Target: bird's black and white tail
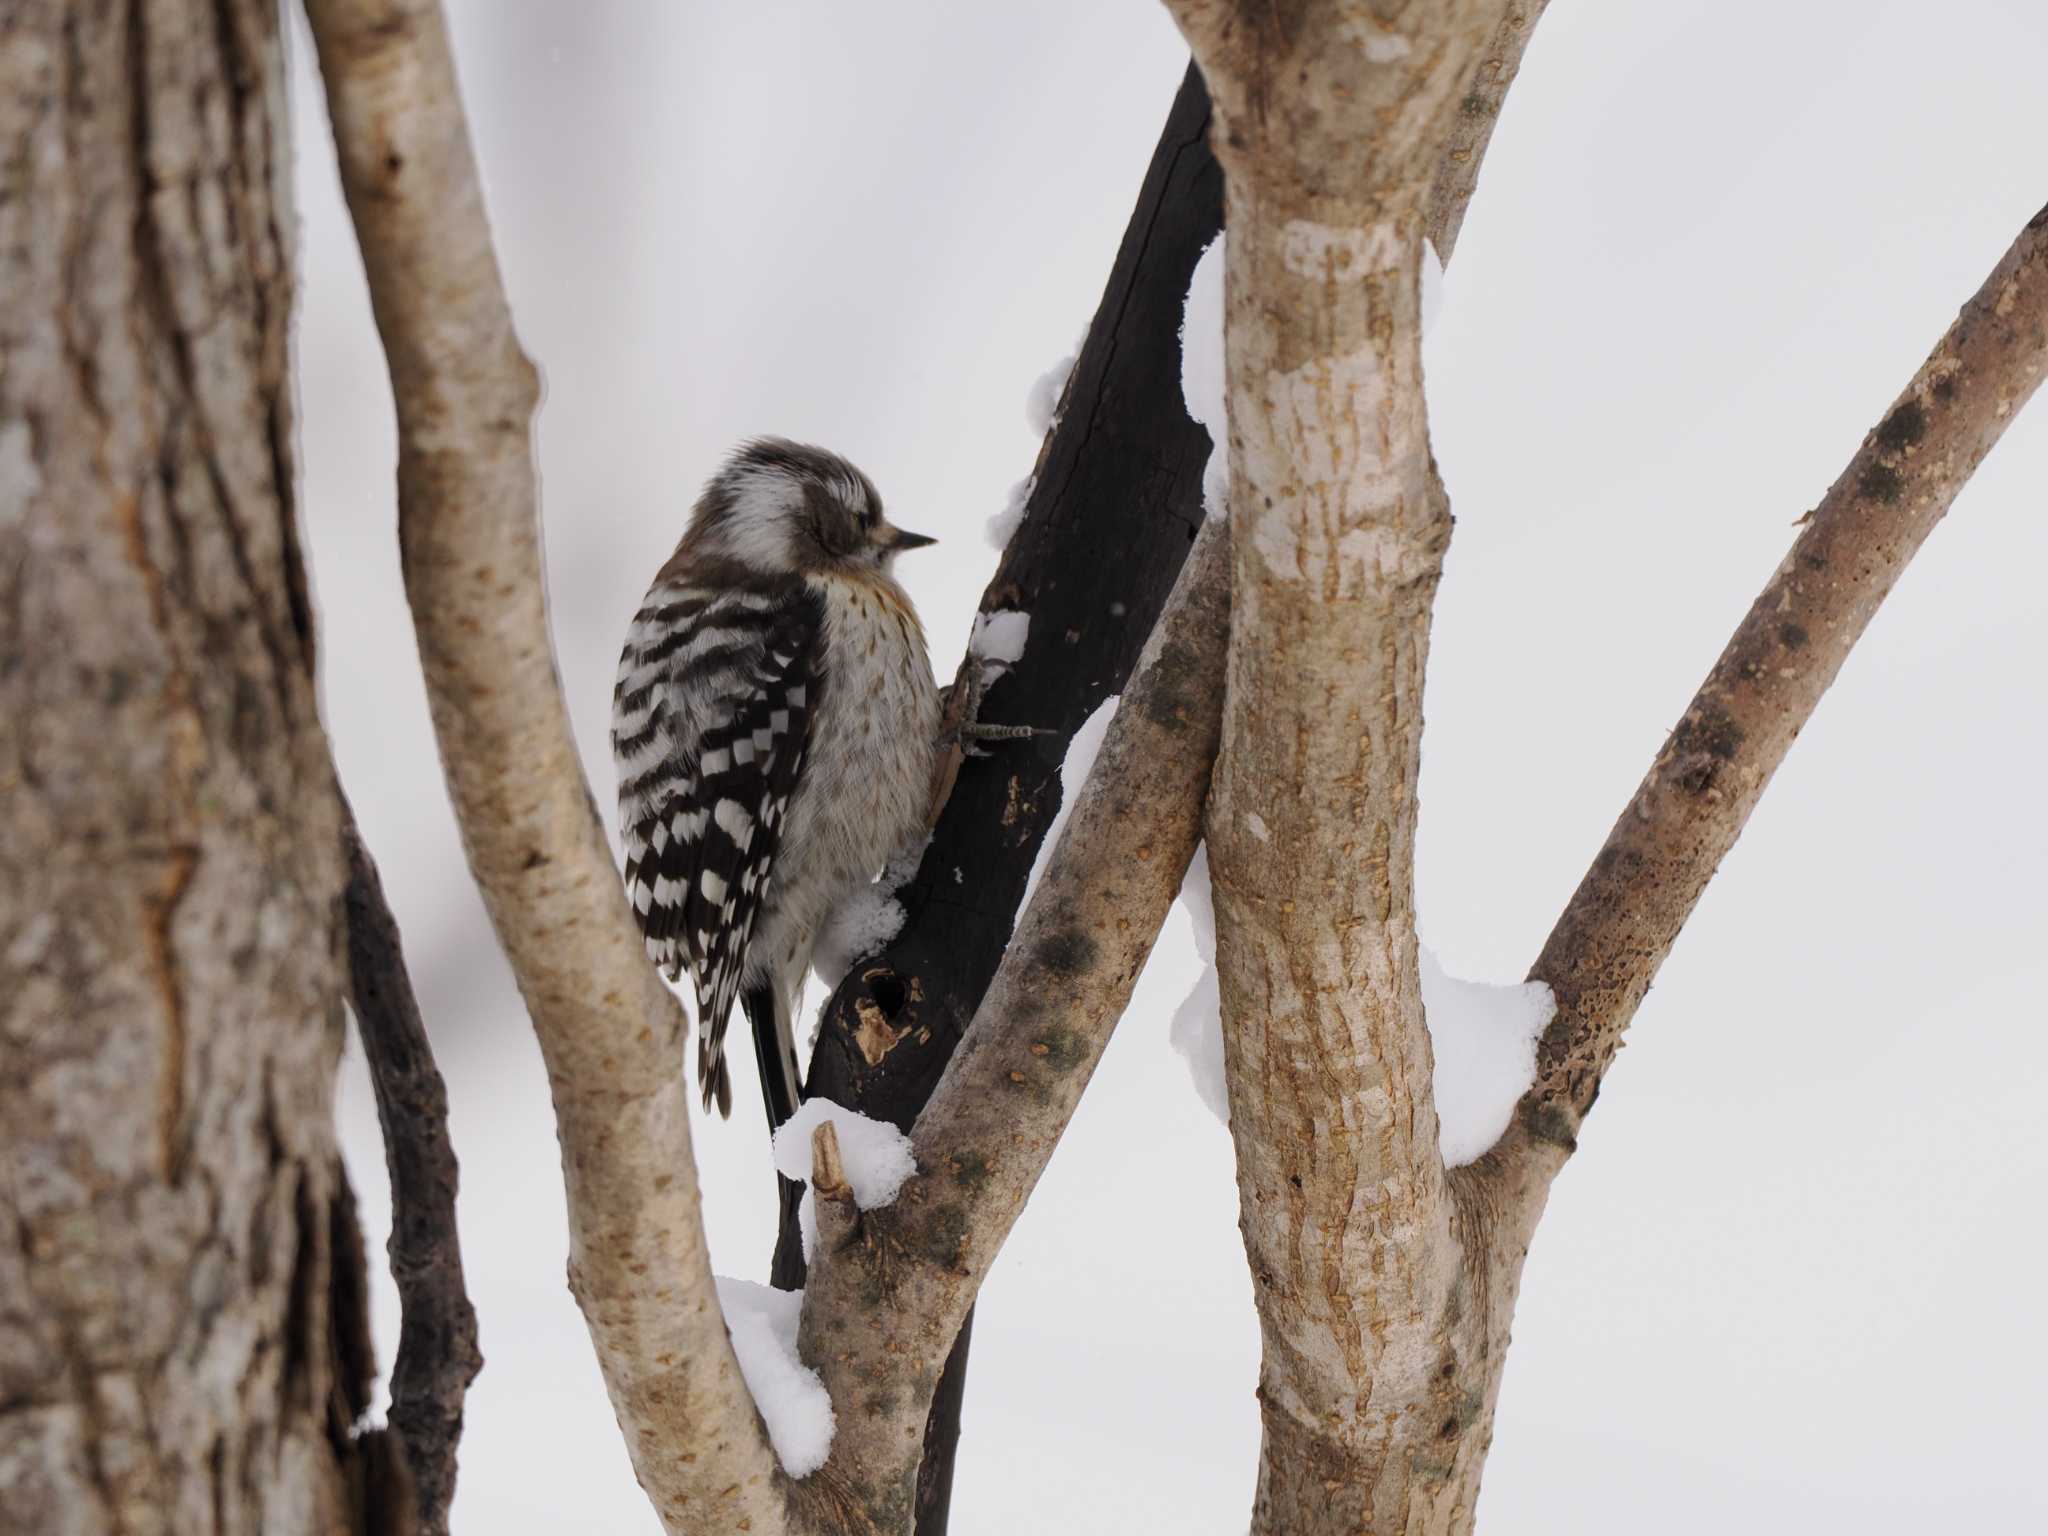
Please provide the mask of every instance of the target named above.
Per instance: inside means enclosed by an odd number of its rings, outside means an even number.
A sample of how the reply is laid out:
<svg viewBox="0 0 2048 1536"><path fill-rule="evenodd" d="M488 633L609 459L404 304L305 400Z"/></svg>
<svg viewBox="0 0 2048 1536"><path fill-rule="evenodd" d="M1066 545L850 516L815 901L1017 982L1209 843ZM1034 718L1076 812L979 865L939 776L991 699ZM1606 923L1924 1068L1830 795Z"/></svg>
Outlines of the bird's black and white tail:
<svg viewBox="0 0 2048 1536"><path fill-rule="evenodd" d="M699 1035L698 1080L706 1107L730 1113L731 1087L723 1049L727 1020L746 973L754 924L768 890L786 813L804 765L810 727L823 687L815 674L824 619L821 601L799 578L791 577L702 590L658 579L628 634L614 699L613 744L619 775L626 887L651 959L674 980L686 969L695 981ZM778 1078L793 1083L794 1065Z"/></svg>
<svg viewBox="0 0 2048 1536"><path fill-rule="evenodd" d="M800 1101L799 1068L794 1054L792 1013L778 986L765 982L743 993L740 1001L754 1032L755 1052L771 1134L793 1117Z"/></svg>

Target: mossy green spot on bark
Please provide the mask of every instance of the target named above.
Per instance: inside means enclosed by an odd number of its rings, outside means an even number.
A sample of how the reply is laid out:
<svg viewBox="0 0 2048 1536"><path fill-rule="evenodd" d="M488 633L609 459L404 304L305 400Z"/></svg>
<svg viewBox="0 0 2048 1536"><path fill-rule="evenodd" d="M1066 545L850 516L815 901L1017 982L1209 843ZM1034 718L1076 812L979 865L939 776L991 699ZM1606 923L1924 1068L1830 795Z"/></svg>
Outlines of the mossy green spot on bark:
<svg viewBox="0 0 2048 1536"><path fill-rule="evenodd" d="M1880 446L1890 453L1900 453L1916 445L1924 438L1927 428L1926 412L1917 400L1909 400L1896 408L1878 427L1876 437Z"/></svg>
<svg viewBox="0 0 2048 1536"><path fill-rule="evenodd" d="M1040 964L1056 976L1069 977L1082 975L1094 965L1098 952L1094 939L1079 927L1071 927L1054 934L1039 946L1036 957Z"/></svg>
<svg viewBox="0 0 2048 1536"><path fill-rule="evenodd" d="M1882 463L1872 463L1863 470L1857 481L1857 493L1862 499L1874 501L1887 505L1896 504L1903 491L1903 479L1896 470Z"/></svg>
<svg viewBox="0 0 2048 1536"><path fill-rule="evenodd" d="M1086 1040L1075 1031L1063 1028L1056 1028L1044 1032L1032 1045L1033 1056L1055 1070L1064 1073L1084 1065L1087 1058L1088 1049Z"/></svg>
<svg viewBox="0 0 2048 1536"><path fill-rule="evenodd" d="M955 1185L970 1191L976 1190L986 1183L991 1171L990 1163L981 1153L965 1152L954 1157L948 1165Z"/></svg>

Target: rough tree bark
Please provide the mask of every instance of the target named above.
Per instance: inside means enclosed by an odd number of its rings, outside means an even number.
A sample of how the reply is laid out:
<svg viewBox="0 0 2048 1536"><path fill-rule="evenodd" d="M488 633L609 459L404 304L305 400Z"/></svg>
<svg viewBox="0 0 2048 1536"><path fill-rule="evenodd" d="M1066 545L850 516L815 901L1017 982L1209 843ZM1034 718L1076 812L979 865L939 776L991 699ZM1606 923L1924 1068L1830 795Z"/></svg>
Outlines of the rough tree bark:
<svg viewBox="0 0 2048 1536"><path fill-rule="evenodd" d="M0 1185L10 1232L0 1247L0 1527L12 1531L286 1533L405 1527L382 1438L350 1441L371 1380L360 1242L334 1142L331 1094L343 1023L340 900L345 878L334 779L313 696L312 629L295 526L287 325L292 295L290 186L279 12L263 2L74 4L12 3L0 30L0 754Z"/></svg>
<svg viewBox="0 0 2048 1536"><path fill-rule="evenodd" d="M1218 736L1225 748L1209 810L1246 1233L1267 1338L1266 1431L1255 1530L1468 1529L1542 1160L1562 1160L1556 1106L1518 1119L1543 1139L1453 1177L1438 1160L1415 972L1410 871L1419 687L1429 604L1448 521L1421 418L1416 272L1435 165L1475 60L1510 75L1527 28L1505 4L1457 0L1383 26L1365 5L1179 3L1176 11L1217 79L1234 229L1229 300L1233 527L1206 526L1147 647L1089 784L955 1056L913 1132L920 1169L891 1208L865 1213L827 1197L799 1343L830 1389L840 1426L824 1471L794 1488L775 1473L711 1296L677 1067L680 1015L642 960L569 741L547 641L527 427L534 387L506 315L437 11L431 4L321 0L312 7L350 196L399 401L405 568L444 757L472 863L535 1020L555 1090L571 1212L572 1275L637 1468L668 1529L907 1529L931 1398L975 1292L1064 1128L1184 873ZM1963 477L2040 375L2041 322L2030 254L1987 289L1980 347L1961 342L1878 434L1847 499L1929 509ZM1624 983L1546 1045L1546 1064L1583 1060L1640 994ZM1736 672L1779 755L1819 689L1776 689ZM1889 584L1814 599L1816 617L1856 626ZM1687 823L1685 872L1740 826L1739 816ZM1764 752L1729 779L1752 799L1774 761ZM820 1187L837 1188L835 1148L824 1134L816 1148ZM1944 383L1961 404L1952 423L1929 422ZM1256 794L1260 774L1290 788L1277 807ZM1604 907L1574 931L1597 936L1615 919ZM1846 537L1883 539L1881 518Z"/></svg>
<svg viewBox="0 0 2048 1536"><path fill-rule="evenodd" d="M1438 158L1427 209L1425 232L1444 266L1450 263L1498 120L1525 53L1550 0L1519 0L1506 9L1481 55Z"/></svg>

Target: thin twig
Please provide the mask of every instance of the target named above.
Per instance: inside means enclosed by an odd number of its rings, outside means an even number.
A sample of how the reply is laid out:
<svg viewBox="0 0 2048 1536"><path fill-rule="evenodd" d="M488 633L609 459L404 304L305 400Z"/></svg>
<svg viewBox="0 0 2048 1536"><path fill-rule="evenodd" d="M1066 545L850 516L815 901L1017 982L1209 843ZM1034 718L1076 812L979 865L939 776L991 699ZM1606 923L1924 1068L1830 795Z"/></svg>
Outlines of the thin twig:
<svg viewBox="0 0 2048 1536"><path fill-rule="evenodd" d="M458 1166L449 1136L447 1099L406 966L399 930L384 895L378 870L346 805L343 835L350 870L345 896L351 999L375 1095L391 1191L393 1219L387 1254L402 1308L400 1340L391 1382L390 1427L401 1443L416 1495L421 1536L445 1536L455 1485L465 1392L482 1367L475 1312L466 1292L456 1217Z"/></svg>

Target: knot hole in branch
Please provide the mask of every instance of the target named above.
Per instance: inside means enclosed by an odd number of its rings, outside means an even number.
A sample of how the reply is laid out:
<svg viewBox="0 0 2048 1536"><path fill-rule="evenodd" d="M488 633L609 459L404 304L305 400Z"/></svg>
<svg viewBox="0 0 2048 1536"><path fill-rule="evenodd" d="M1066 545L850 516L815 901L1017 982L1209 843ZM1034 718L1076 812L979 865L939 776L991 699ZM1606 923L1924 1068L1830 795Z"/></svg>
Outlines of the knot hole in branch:
<svg viewBox="0 0 2048 1536"><path fill-rule="evenodd" d="M877 1067L908 1031L908 1025L898 1022L911 998L912 990L897 973L885 966L878 966L862 974L861 981L867 995L855 998L854 1011L858 1022L853 1032L854 1043L869 1067Z"/></svg>
<svg viewBox="0 0 2048 1536"><path fill-rule="evenodd" d="M862 977L871 996L887 1021L893 1024L898 1020L908 1001L908 990L902 978L892 971L878 968Z"/></svg>

